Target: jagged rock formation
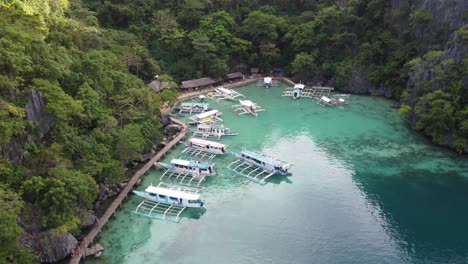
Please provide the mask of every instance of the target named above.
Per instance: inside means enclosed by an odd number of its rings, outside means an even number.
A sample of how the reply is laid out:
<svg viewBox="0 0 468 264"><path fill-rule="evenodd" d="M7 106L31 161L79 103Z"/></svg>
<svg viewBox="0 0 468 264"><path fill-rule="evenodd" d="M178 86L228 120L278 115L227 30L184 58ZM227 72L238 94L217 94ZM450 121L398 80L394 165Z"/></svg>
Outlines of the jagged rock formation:
<svg viewBox="0 0 468 264"><path fill-rule="evenodd" d="M92 227L96 222L97 224L98 219L95 215L85 210L81 210L81 219L83 219L83 222L80 227L81 228L83 229Z"/></svg>
<svg viewBox="0 0 468 264"><path fill-rule="evenodd" d="M27 116L27 120L31 121L35 123L39 129L39 133L38 138L42 138L50 129L52 125L53 120L52 116L46 113L45 107L46 103L44 98L42 92L33 90L29 96L29 101L26 105L25 108Z"/></svg>
<svg viewBox="0 0 468 264"><path fill-rule="evenodd" d="M20 163L24 156L28 156L28 153L22 149L22 141L26 141L27 143L32 144L36 140L42 138L50 129L53 123L53 117L46 113L45 107L46 103L44 98L41 92L32 90L29 96L29 102L25 106L26 116L27 120L37 125L38 129L38 134L34 135L27 135L27 137L23 139L12 139L3 149L3 156L7 157L14 165Z"/></svg>
<svg viewBox="0 0 468 264"><path fill-rule="evenodd" d="M181 131L181 127L179 125L171 124L164 127L164 133L167 135L172 136L177 134Z"/></svg>
<svg viewBox="0 0 468 264"><path fill-rule="evenodd" d="M78 241L73 235L68 232L62 235L55 234L51 229L47 231L32 235L33 234L27 234L21 239L27 243L26 247L33 249L38 259L42 263L55 263L68 257L72 249L76 248L78 245Z"/></svg>

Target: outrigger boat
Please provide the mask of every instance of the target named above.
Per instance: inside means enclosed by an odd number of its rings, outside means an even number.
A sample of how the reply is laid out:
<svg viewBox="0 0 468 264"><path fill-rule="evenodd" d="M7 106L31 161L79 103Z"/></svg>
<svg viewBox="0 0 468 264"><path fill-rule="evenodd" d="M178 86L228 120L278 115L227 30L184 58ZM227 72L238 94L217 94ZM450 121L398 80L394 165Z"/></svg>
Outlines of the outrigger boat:
<svg viewBox="0 0 468 264"><path fill-rule="evenodd" d="M235 136L239 133L231 131L229 128L224 127L224 125L216 125L212 123L208 124L199 124L195 130L191 130L193 131L193 136L200 136L204 138L214 137L219 139L223 136Z"/></svg>
<svg viewBox="0 0 468 264"><path fill-rule="evenodd" d="M222 112L221 112L217 110L211 110L188 118L191 120L193 121L188 124L197 125L195 124L207 123L215 121L224 121L218 117L222 115Z"/></svg>
<svg viewBox="0 0 468 264"><path fill-rule="evenodd" d="M175 108L179 110L179 114L184 113L190 113L188 114L197 113L202 113L208 110L209 109L209 105L208 103L194 102L182 102L179 107Z"/></svg>
<svg viewBox="0 0 468 264"><path fill-rule="evenodd" d="M206 176L212 176L217 175L213 168L214 168L214 164L210 164L203 162L190 160L178 159L172 159L170 164L163 163L158 161L158 164L170 171L180 174L187 174L194 178L203 178Z"/></svg>
<svg viewBox="0 0 468 264"><path fill-rule="evenodd" d="M270 77L265 77L264 80L264 84L265 88L270 88L272 84L272 78Z"/></svg>
<svg viewBox="0 0 468 264"><path fill-rule="evenodd" d="M319 104L323 106L329 105L327 106L333 105L333 103L332 99L329 98L325 96L322 96L318 101Z"/></svg>
<svg viewBox="0 0 468 264"><path fill-rule="evenodd" d="M282 96L290 96L294 99L297 99L301 97L307 98L311 98L314 101L322 105L325 103L327 103L320 98L325 97L329 98L331 91L335 89L331 87L311 86L313 87L307 86L303 84L295 84L294 87L290 87L285 89L283 92Z"/></svg>
<svg viewBox="0 0 468 264"><path fill-rule="evenodd" d="M226 149L228 145L203 139L197 138L192 138L188 140L188 141L185 145L189 148L217 155L219 154L223 155L227 153Z"/></svg>
<svg viewBox="0 0 468 264"><path fill-rule="evenodd" d="M235 172L252 180L260 183L264 183L266 179L274 175L288 176L292 174L289 170L293 165L273 158L266 155L250 151L245 150L238 154L236 153L233 154L239 159L229 164L227 168Z"/></svg>
<svg viewBox="0 0 468 264"><path fill-rule="evenodd" d="M218 87L220 88L215 88L215 91L207 94L208 98L209 98L217 102L220 100L226 99L229 100L234 100L239 97L245 97L244 95L237 92L231 89L227 89L223 87Z"/></svg>
<svg viewBox="0 0 468 264"><path fill-rule="evenodd" d="M133 193L145 199L139 204L134 213L156 219L175 222L179 222L181 213L186 208L200 208L204 206L204 202L200 199L200 195L198 194L198 190L194 192L188 192L189 189L185 187L174 185L169 185L161 182L157 187L151 186L147 187L145 191L138 191L134 190ZM166 188L164 185L170 186Z"/></svg>
<svg viewBox="0 0 468 264"><path fill-rule="evenodd" d="M266 88L274 87L275 86L279 86L279 82L275 80L274 81L272 77L264 77L264 79L263 80L259 80L257 81L256 86L264 86Z"/></svg>
<svg viewBox="0 0 468 264"><path fill-rule="evenodd" d="M255 116L257 116L259 111L266 111L265 109L249 100L239 100L240 104L241 105L234 105L232 106L232 110L238 115L249 114L249 113Z"/></svg>
<svg viewBox="0 0 468 264"><path fill-rule="evenodd" d="M148 186L145 191L138 191L134 190L133 193L146 199L151 201L156 202L173 205L181 207L194 207L196 208L204 206L204 203L199 199L200 195L192 193L185 192L181 190L165 188L158 186L157 187L153 186Z"/></svg>
<svg viewBox="0 0 468 264"><path fill-rule="evenodd" d="M350 104L343 98L333 98L332 100L335 105L338 105L347 106Z"/></svg>
<svg viewBox="0 0 468 264"><path fill-rule="evenodd" d="M293 88L292 96L294 100L298 99L301 95L303 90L304 90L305 86L304 84L295 84L295 86Z"/></svg>
<svg viewBox="0 0 468 264"><path fill-rule="evenodd" d="M345 100L351 96L348 94L334 94L331 99L333 100L334 104L339 105L347 106L349 105L348 101Z"/></svg>

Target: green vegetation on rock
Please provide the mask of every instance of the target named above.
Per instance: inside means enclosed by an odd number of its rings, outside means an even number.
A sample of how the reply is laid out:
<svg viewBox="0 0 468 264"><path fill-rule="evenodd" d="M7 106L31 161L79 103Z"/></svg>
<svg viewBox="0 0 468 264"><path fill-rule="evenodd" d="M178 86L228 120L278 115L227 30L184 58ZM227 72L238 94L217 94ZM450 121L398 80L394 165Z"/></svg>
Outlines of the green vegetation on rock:
<svg viewBox="0 0 468 264"><path fill-rule="evenodd" d="M80 210L91 209L100 185L119 183L124 179L124 168L128 163L140 160L143 153L151 151L162 139L160 116L160 108L177 100L177 82L200 77L221 77L232 71L248 72L251 66L269 74L275 68L283 68L294 80L316 84L331 85L344 92L379 95L401 100L401 112L413 127L432 137L435 142L463 151L468 149L468 95L466 76L468 28L462 24L465 17L455 14L447 22L434 15L439 10L405 0L397 8L385 0L322 1L259 1L245 0L223 1L190 0L182 1L92 1L88 0L32 1L8 0L0 2L0 177L0 192L8 213L4 217L5 231L1 243L13 245L22 233L15 216L27 218L21 211L23 204L41 212L35 221L45 228L77 233L81 223ZM1 252L0 261L12 262L30 258L18 245ZM146 84L156 75L171 88L156 93ZM457 0L445 8L457 8Z"/></svg>

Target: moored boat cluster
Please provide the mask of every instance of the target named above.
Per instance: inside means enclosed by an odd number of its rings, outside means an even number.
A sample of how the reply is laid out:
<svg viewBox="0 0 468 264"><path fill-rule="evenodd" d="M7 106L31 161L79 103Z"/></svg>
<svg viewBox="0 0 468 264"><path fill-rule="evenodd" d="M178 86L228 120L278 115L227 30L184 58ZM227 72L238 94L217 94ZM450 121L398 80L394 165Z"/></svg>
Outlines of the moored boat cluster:
<svg viewBox="0 0 468 264"><path fill-rule="evenodd" d="M266 180L274 175L287 176L291 175L290 169L293 165L254 151L243 150L238 153L227 151L228 145L223 143L209 140L213 138L219 141L224 136L236 136L237 133L224 126L223 120L219 117L223 114L215 109L208 110L208 104L204 103L194 102L190 103L182 103L179 108L179 113L198 113L189 117L189 123L197 127L191 130L193 137L182 143L187 147L181 153L183 157L172 160L168 163L158 162L157 166L165 170L160 179L158 186L148 186L145 191L134 191L135 194L144 198L134 212L138 214L161 220L179 222L181 215L185 208L200 208L205 206L205 202L200 197L200 186L206 177L218 176L213 159L218 155L231 155L238 159L229 164L227 168L257 183L264 184ZM258 112L266 110L249 100L239 100L240 104L233 106L233 110L237 115L250 114L257 116ZM232 90L220 87L215 90L214 95L209 93L207 97L216 101L223 100L237 100L236 98L245 96Z"/></svg>

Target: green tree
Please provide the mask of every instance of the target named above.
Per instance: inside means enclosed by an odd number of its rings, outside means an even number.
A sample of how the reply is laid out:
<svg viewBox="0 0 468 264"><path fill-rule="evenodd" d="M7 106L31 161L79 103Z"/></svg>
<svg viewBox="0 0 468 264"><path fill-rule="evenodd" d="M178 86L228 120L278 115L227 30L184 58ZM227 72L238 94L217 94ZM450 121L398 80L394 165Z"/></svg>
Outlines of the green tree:
<svg viewBox="0 0 468 264"><path fill-rule="evenodd" d="M18 246L20 234L22 236L23 230L17 225L17 218L23 207L23 203L19 195L9 189L6 185L0 184L0 209L2 212L0 215L0 230L3 230L0 234L0 263L16 263L21 264L34 263L33 258L31 253L23 249Z"/></svg>
<svg viewBox="0 0 468 264"><path fill-rule="evenodd" d="M317 67L315 60L315 55L311 54L303 53L304 52L296 54L294 61L291 64L292 68L291 71L295 76L297 79L305 81L306 80L311 80L316 79L318 70Z"/></svg>
<svg viewBox="0 0 468 264"><path fill-rule="evenodd" d="M129 124L118 131L117 138L116 146L116 150L119 156L121 161L125 164L130 161L137 160L141 160L141 153L144 149L145 145L145 140L142 133L141 125L135 124Z"/></svg>
<svg viewBox="0 0 468 264"><path fill-rule="evenodd" d="M86 208L90 209L95 198L98 192L98 188L93 178L88 175L75 170L71 170L61 166L49 170L49 177L45 178L39 176L35 176L30 180L25 181L24 185L25 191L33 197L33 201L40 207L48 212L42 221L44 227L51 228L58 228L62 231L69 231L76 230L79 226L80 222L79 215L80 208ZM63 230L64 225L69 230Z"/></svg>
<svg viewBox="0 0 468 264"><path fill-rule="evenodd" d="M450 95L439 90L432 93L427 94L421 98L415 107L415 112L418 116L419 120L416 125L418 129L423 130L428 134L432 136L435 142L442 143L446 140L450 132L453 131L455 122L454 116L454 107Z"/></svg>

